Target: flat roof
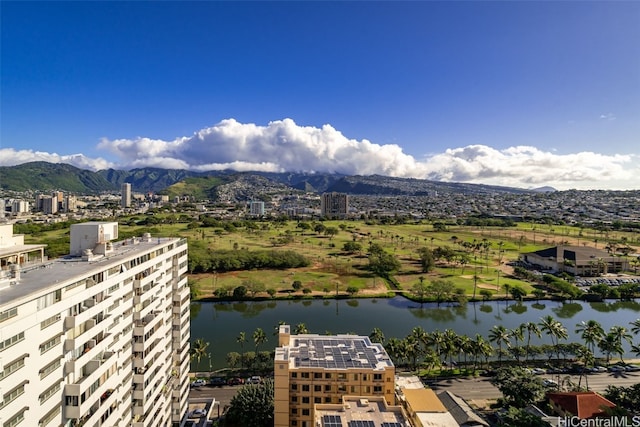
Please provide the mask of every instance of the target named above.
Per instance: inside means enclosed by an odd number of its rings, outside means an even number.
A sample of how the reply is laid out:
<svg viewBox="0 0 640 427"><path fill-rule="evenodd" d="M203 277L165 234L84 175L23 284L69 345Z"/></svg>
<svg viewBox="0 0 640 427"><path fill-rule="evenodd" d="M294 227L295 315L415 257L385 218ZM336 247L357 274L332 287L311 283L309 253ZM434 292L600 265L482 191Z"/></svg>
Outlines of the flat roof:
<svg viewBox="0 0 640 427"><path fill-rule="evenodd" d="M155 246L160 246L180 239L172 237L173 238L153 238L146 240L137 238L137 240L129 239L113 243L113 250L104 256L98 256L90 261L83 260L82 257L75 257L67 256L24 267L20 269L20 279L16 284L0 289L0 307L11 304L28 297L59 288L61 282L73 282L73 278L85 278L93 272L103 271L113 265L118 265L127 260L147 252ZM16 247L12 246L12 251L16 253Z"/></svg>
<svg viewBox="0 0 640 427"><path fill-rule="evenodd" d="M308 334L291 336L291 344L288 348L288 358L293 363L295 368L315 368L332 369L365 368L382 370L386 367L393 367L392 362L382 345L370 341L369 337L352 335L323 336Z"/></svg>
<svg viewBox="0 0 640 427"><path fill-rule="evenodd" d="M433 390L424 388L411 388L407 389L402 389L402 393L413 411L418 412L448 412L444 405L437 396Z"/></svg>

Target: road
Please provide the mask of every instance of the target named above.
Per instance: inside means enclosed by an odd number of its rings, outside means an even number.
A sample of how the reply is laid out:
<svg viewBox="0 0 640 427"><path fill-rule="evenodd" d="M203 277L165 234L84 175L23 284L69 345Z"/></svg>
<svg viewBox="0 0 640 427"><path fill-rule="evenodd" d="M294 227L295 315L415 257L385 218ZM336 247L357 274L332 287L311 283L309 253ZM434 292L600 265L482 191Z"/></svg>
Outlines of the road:
<svg viewBox="0 0 640 427"><path fill-rule="evenodd" d="M497 388L491 384L490 378L482 377L477 378L459 378L443 379L430 383L430 387L437 392L448 390L468 400L496 399L502 396ZM632 372L612 373L609 372L605 373L600 373L590 374L583 376L581 384L584 386L588 380L589 389L598 392L603 392L608 385L624 386L627 387L635 384L640 383L640 372ZM560 383L567 377L573 382L577 384L579 380L579 376L573 375L560 374ZM539 377L551 379L558 381L558 375L546 374Z"/></svg>
<svg viewBox="0 0 640 427"><path fill-rule="evenodd" d="M448 390L462 397L468 401L479 401L496 399L501 397L499 390L491 384L490 378L483 377L475 378L454 378L438 380L430 383L430 387L437 393L441 391ZM215 398L216 403L210 412L210 419L214 420L223 413L233 397L241 386L228 386L216 387L204 386L191 389L189 396L190 402L198 402L202 399L210 399ZM626 387L640 383L640 372L632 372L608 373L596 373L583 376L581 384L586 385L586 380L591 391L603 392L608 385L624 386ZM561 374L560 379L561 383L567 377L573 382L577 384L579 380L578 376ZM557 375L544 374L539 377L558 381Z"/></svg>

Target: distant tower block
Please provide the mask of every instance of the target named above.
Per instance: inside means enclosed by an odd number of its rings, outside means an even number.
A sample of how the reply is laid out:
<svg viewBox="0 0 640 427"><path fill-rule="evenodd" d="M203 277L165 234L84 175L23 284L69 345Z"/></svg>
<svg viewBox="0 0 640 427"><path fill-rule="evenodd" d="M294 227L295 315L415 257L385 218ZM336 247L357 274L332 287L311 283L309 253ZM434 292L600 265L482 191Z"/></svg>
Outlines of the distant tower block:
<svg viewBox="0 0 640 427"><path fill-rule="evenodd" d="M121 206L124 208L131 207L132 194L131 185L130 183L123 183L121 187Z"/></svg>
<svg viewBox="0 0 640 427"><path fill-rule="evenodd" d="M321 197L321 215L328 218L344 218L348 215L349 205L348 195L343 193L332 192L330 193L323 193Z"/></svg>

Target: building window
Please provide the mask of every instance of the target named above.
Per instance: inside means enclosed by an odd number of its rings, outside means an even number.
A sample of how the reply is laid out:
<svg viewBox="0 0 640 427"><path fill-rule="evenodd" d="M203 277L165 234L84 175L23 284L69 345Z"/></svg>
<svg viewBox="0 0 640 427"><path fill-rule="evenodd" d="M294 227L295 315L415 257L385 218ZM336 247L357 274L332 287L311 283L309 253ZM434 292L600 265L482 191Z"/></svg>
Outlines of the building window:
<svg viewBox="0 0 640 427"><path fill-rule="evenodd" d="M314 397L314 403L321 403L321 397Z"/></svg>
<svg viewBox="0 0 640 427"><path fill-rule="evenodd" d="M346 380L347 377L346 373L339 373L338 376L338 380Z"/></svg>
<svg viewBox="0 0 640 427"><path fill-rule="evenodd" d="M39 421L38 427L44 427L50 423L52 421L57 418L57 417L61 410L60 406L57 405Z"/></svg>
<svg viewBox="0 0 640 427"><path fill-rule="evenodd" d="M332 378L332 374L330 373L325 373L325 379L330 379Z"/></svg>
<svg viewBox="0 0 640 427"><path fill-rule="evenodd" d="M291 374L291 378L297 378L297 372L292 372Z"/></svg>
<svg viewBox="0 0 640 427"><path fill-rule="evenodd" d="M41 394L40 393L39 400L40 404L44 403L47 400L52 396L58 391L60 390L60 383L57 383L50 387Z"/></svg>
<svg viewBox="0 0 640 427"><path fill-rule="evenodd" d="M47 327L52 325L59 321L61 319L61 315L59 314L57 314L41 322L41 330L47 328Z"/></svg>
<svg viewBox="0 0 640 427"><path fill-rule="evenodd" d="M355 393L356 391L356 386L350 386L350 391L351 393Z"/></svg>
<svg viewBox="0 0 640 427"><path fill-rule="evenodd" d="M298 388L297 384L292 384L291 387L292 390L297 390Z"/></svg>
<svg viewBox="0 0 640 427"><path fill-rule="evenodd" d="M297 403L298 401L298 397L296 396L292 396L291 398L291 402L293 403Z"/></svg>
<svg viewBox="0 0 640 427"><path fill-rule="evenodd" d="M310 391L310 386L307 384L303 384L302 387L302 391L306 391L306 392Z"/></svg>
<svg viewBox="0 0 640 427"><path fill-rule="evenodd" d="M374 374L373 377L374 381L378 381L382 380L382 374Z"/></svg>
<svg viewBox="0 0 640 427"><path fill-rule="evenodd" d="M29 381L25 381L7 393L6 392L3 396L3 400L0 404L0 408L4 407L13 401L21 395L24 394L24 385Z"/></svg>
<svg viewBox="0 0 640 427"><path fill-rule="evenodd" d="M302 415L305 416L309 416L310 414L310 410L308 409L302 409Z"/></svg>
<svg viewBox="0 0 640 427"><path fill-rule="evenodd" d="M325 398L324 397L325 403L331 403L331 397L326 397Z"/></svg>
<svg viewBox="0 0 640 427"><path fill-rule="evenodd" d="M61 363L59 358L48 365L41 369L40 373L40 377L41 381L43 379L54 371L61 366Z"/></svg>
<svg viewBox="0 0 640 427"><path fill-rule="evenodd" d="M322 388L321 385L314 385L314 391L319 392L320 392Z"/></svg>
<svg viewBox="0 0 640 427"><path fill-rule="evenodd" d="M325 385L324 388L325 392L330 392L331 390L331 385Z"/></svg>
<svg viewBox="0 0 640 427"><path fill-rule="evenodd" d="M20 332L20 333L3 341L0 341L0 351L2 351L14 345L19 342L24 340L24 332Z"/></svg>
<svg viewBox="0 0 640 427"><path fill-rule="evenodd" d="M302 397L302 403L305 404L309 404L310 402L310 398L306 396L304 397Z"/></svg>
<svg viewBox="0 0 640 427"><path fill-rule="evenodd" d="M322 373L317 372L315 373L314 374L314 379L321 379L322 377Z"/></svg>
<svg viewBox="0 0 640 427"><path fill-rule="evenodd" d="M16 308L12 308L8 310L6 310L0 313L0 322L2 322L10 318L17 316L18 311L16 306Z"/></svg>
<svg viewBox="0 0 640 427"><path fill-rule="evenodd" d="M25 365L24 361L26 357L26 355L20 358L5 365L3 371L0 371L0 379L2 379L17 371Z"/></svg>
<svg viewBox="0 0 640 427"><path fill-rule="evenodd" d="M309 372L301 372L301 378L308 378L306 379L310 378L310 376Z"/></svg>
<svg viewBox="0 0 640 427"><path fill-rule="evenodd" d="M297 415L297 408L292 408L291 410L291 414L293 415Z"/></svg>
<svg viewBox="0 0 640 427"><path fill-rule="evenodd" d="M13 427L19 424L20 423L24 420L24 414L28 408L23 408L19 413L12 417L10 419L3 423L2 427Z"/></svg>
<svg viewBox="0 0 640 427"><path fill-rule="evenodd" d="M60 335L57 335L57 336L45 342L40 345L40 353L43 354L50 350L52 348L59 344L61 341Z"/></svg>
<svg viewBox="0 0 640 427"><path fill-rule="evenodd" d="M382 393L382 387L380 386L374 386L374 393Z"/></svg>
<svg viewBox="0 0 640 427"><path fill-rule="evenodd" d="M358 380L358 374L353 374L353 380L356 381Z"/></svg>

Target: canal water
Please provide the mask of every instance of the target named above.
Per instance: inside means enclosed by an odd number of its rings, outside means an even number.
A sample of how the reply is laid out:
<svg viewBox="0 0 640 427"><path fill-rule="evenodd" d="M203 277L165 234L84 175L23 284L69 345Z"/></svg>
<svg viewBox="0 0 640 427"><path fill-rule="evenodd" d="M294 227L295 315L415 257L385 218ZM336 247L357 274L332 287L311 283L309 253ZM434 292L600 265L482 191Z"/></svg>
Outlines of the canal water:
<svg viewBox="0 0 640 427"><path fill-rule="evenodd" d="M428 331L451 329L457 333L473 337L478 332L486 338L493 325L501 325L512 329L525 322L539 323L542 317L550 315L564 324L569 334L568 342L582 342L575 330L578 323L593 319L598 321L606 331L612 326L619 325L630 329L629 323L640 317L640 301L571 302L547 301L517 303L513 301L499 301L468 303L462 307L449 304L419 304L400 297L386 299L297 300L191 303L191 341L201 338L210 343L208 350L211 354L211 363L213 370L226 366L225 358L228 352L254 351L255 347L252 336L256 328L263 328L268 341L258 347L258 351L273 349L277 344L276 328L281 321L293 326L303 322L311 333L353 333L368 336L375 327L381 329L387 339L391 337L403 338L417 325ZM192 370L209 371L209 359L205 356L196 367L192 361ZM247 341L242 349L236 338L244 330ZM532 344L551 343L543 334L542 340L532 339ZM625 343L625 349L629 352L629 345ZM640 340L634 336L636 343Z"/></svg>

